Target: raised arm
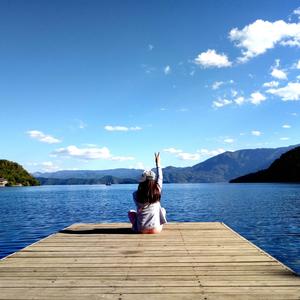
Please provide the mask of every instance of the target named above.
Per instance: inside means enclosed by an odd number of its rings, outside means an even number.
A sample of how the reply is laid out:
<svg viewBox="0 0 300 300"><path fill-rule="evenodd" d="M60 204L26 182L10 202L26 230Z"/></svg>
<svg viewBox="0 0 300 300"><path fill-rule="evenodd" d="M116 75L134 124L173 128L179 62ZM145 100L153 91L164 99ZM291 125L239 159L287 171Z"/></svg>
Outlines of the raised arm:
<svg viewBox="0 0 300 300"><path fill-rule="evenodd" d="M161 190L162 188L163 180L162 167L161 169L160 158L160 153L158 152L159 153L155 153L155 161L157 173L157 182L160 188Z"/></svg>

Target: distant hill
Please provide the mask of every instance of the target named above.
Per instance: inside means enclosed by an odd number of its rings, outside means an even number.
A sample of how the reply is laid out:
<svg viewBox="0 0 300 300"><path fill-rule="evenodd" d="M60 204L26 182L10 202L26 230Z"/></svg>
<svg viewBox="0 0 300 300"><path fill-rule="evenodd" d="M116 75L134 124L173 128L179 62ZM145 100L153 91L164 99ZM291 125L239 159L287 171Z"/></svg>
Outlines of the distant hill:
<svg viewBox="0 0 300 300"><path fill-rule="evenodd" d="M164 169L164 182L203 182L207 183L212 182L227 182L234 178L269 167L272 162L286 152L296 147L297 145L278 148L268 148L248 149L231 152L228 151L213 157L205 161L190 167L182 168L168 167Z"/></svg>
<svg viewBox="0 0 300 300"><path fill-rule="evenodd" d="M85 178L68 178L64 179L58 178L51 178L37 177L38 181L39 180L42 185L75 185L96 184L132 184L137 183L137 180L128 178L119 178L111 176L104 176L98 179L96 178L87 179Z"/></svg>
<svg viewBox="0 0 300 300"><path fill-rule="evenodd" d="M31 175L20 165L18 163L6 160L0 160L0 178L4 178L9 182L5 185L8 186L20 185L27 186L33 186L41 184Z"/></svg>
<svg viewBox="0 0 300 300"><path fill-rule="evenodd" d="M230 152L228 151L213 157L205 161L190 167L181 168L170 166L163 169L164 179L164 183L197 183L201 182L205 183L218 182L227 182L231 179L269 167L274 160L278 158L284 153L298 146L298 145L278 148L269 148L247 149ZM90 171L87 170L75 171L61 171L50 173L34 173L34 176L38 177L41 181L43 185L45 181L41 180L41 178L55 179L53 182L60 182L56 179L67 179L71 181L68 182L75 182L75 179L96 181L105 176L112 176L118 178L118 180L125 179L133 179L136 183L142 171L143 170L135 169L114 169L110 170Z"/></svg>
<svg viewBox="0 0 300 300"><path fill-rule="evenodd" d="M231 183L254 182L281 182L300 183L300 147L291 150L281 155L281 157L273 162L269 168L253 173L248 174L244 176L239 177L230 181Z"/></svg>
<svg viewBox="0 0 300 300"><path fill-rule="evenodd" d="M45 178L66 179L74 178L83 179L99 179L105 176L111 176L119 178L125 178L138 179L141 174L143 170L135 169L117 168L119 169L99 170L66 170L54 172L44 172L46 173L36 172L32 174L36 177L42 178L41 177Z"/></svg>

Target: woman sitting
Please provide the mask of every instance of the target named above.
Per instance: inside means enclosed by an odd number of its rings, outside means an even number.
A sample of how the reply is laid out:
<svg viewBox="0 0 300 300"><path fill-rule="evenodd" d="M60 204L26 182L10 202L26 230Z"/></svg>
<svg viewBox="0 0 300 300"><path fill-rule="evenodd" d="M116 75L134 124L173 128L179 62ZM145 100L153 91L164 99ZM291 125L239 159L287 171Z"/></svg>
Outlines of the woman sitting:
<svg viewBox="0 0 300 300"><path fill-rule="evenodd" d="M133 193L133 199L136 205L137 210L129 210L128 215L129 219L132 224L132 228L134 232L143 233L158 233L162 231L163 225L165 223L167 223L166 216L166 211L160 204L161 195L163 179L162 170L160 164L160 154L155 154L155 160L157 172L157 176L153 171L149 170L145 170L142 174L138 188L138 190Z"/></svg>

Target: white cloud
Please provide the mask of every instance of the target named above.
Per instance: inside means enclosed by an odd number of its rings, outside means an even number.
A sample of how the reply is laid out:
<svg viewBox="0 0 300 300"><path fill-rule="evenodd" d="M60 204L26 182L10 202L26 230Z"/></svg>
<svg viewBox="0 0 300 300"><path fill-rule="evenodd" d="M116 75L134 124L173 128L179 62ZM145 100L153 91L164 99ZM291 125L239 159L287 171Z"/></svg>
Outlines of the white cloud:
<svg viewBox="0 0 300 300"><path fill-rule="evenodd" d="M293 64L292 63L291 69L300 69L300 58L298 61Z"/></svg>
<svg viewBox="0 0 300 300"><path fill-rule="evenodd" d="M185 152L179 149L171 148L167 148L169 149L164 149L164 151L173 154L175 154L176 157L182 160L198 160L200 159L200 155L197 153L191 153Z"/></svg>
<svg viewBox="0 0 300 300"><path fill-rule="evenodd" d="M173 154L177 154L183 152L182 150L174 148L171 147L171 148L162 149L164 150L162 151Z"/></svg>
<svg viewBox="0 0 300 300"><path fill-rule="evenodd" d="M70 145L70 146L63 148L56 149L52 154L56 156L60 155L61 156L76 158L86 160L92 160L101 159L119 161L134 160L135 158L131 156L113 156L110 152L110 150L106 147L98 148L100 147L78 148L78 147L74 145Z"/></svg>
<svg viewBox="0 0 300 300"><path fill-rule="evenodd" d="M168 64L164 69L164 73L167 75L171 73L171 68Z"/></svg>
<svg viewBox="0 0 300 300"><path fill-rule="evenodd" d="M215 108L219 108L232 104L232 100L224 99L219 99L215 101L213 101L213 107Z"/></svg>
<svg viewBox="0 0 300 300"><path fill-rule="evenodd" d="M36 163L26 163L27 166L32 167L32 166L39 170L41 172L52 172L57 171L62 169L51 161L44 161L46 162Z"/></svg>
<svg viewBox="0 0 300 300"><path fill-rule="evenodd" d="M282 98L281 99L284 101L298 101L300 98L300 83L296 82L289 82L285 87L274 89L276 88L270 89L269 88L266 92L277 96Z"/></svg>
<svg viewBox="0 0 300 300"><path fill-rule="evenodd" d="M254 57L264 53L269 49L274 48L277 44L292 46L300 46L300 23L286 23L284 20L280 20L273 22L266 21L259 19L240 30L237 28L232 29L229 34L231 41L235 42L236 46L242 49L242 57L238 58L241 62L245 62L250 59Z"/></svg>
<svg viewBox="0 0 300 300"><path fill-rule="evenodd" d="M84 159L109 159L111 156L109 149L106 147L99 148L95 147L83 148L79 148L75 145L71 145L65 148L60 148L54 151L53 154L66 156L79 158Z"/></svg>
<svg viewBox="0 0 300 300"><path fill-rule="evenodd" d="M182 160L191 160L196 161L200 159L200 155L198 153L194 153L180 152L182 153L178 153L177 156L179 158Z"/></svg>
<svg viewBox="0 0 300 300"><path fill-rule="evenodd" d="M253 104L258 105L262 102L266 100L266 97L258 91L256 91L251 94L249 99L245 99L243 96L239 96L235 98L231 99L223 99L219 98L218 100L213 101L212 107L217 109L226 106L233 104L236 104L240 106L248 102L252 103Z"/></svg>
<svg viewBox="0 0 300 300"><path fill-rule="evenodd" d="M189 153L182 151L184 150L174 148L170 147L172 148L167 148L162 151L172 154L173 154L178 158L182 160L199 160L200 158L200 154L198 153Z"/></svg>
<svg viewBox="0 0 300 300"><path fill-rule="evenodd" d="M221 54L216 53L216 51L211 49L209 49L205 52L200 53L194 61L196 64L200 65L204 68L209 68L218 67L216 68L228 67L232 65L232 64L228 59L228 57L224 54L223 53Z"/></svg>
<svg viewBox="0 0 300 300"><path fill-rule="evenodd" d="M138 126L133 127L119 126L115 126L108 125L104 126L104 129L108 131L121 131L125 132L130 131L135 131L142 130L142 128Z"/></svg>
<svg viewBox="0 0 300 300"><path fill-rule="evenodd" d="M234 98L235 97L238 95L238 92L235 90L231 89L231 94Z"/></svg>
<svg viewBox="0 0 300 300"><path fill-rule="evenodd" d="M122 161L135 160L135 158L131 156L112 156L110 159L114 161Z"/></svg>
<svg viewBox="0 0 300 300"><path fill-rule="evenodd" d="M263 87L270 87L268 88L278 87L279 83L278 81L272 81L270 82L265 82L263 85Z"/></svg>
<svg viewBox="0 0 300 300"><path fill-rule="evenodd" d="M300 69L300 60L298 60L296 64L293 66L297 69Z"/></svg>
<svg viewBox="0 0 300 300"><path fill-rule="evenodd" d="M291 128L291 125L287 124L285 124L281 126L283 127L281 128L287 129Z"/></svg>
<svg viewBox="0 0 300 300"><path fill-rule="evenodd" d="M127 131L129 130L128 127L122 126L115 126L107 125L103 127L105 128L104 129L108 131Z"/></svg>
<svg viewBox="0 0 300 300"><path fill-rule="evenodd" d="M233 80L229 80L227 81L217 81L213 82L213 84L211 86L212 89L215 90L219 89L222 85L226 85L233 84L234 82Z"/></svg>
<svg viewBox="0 0 300 300"><path fill-rule="evenodd" d="M132 131L137 131L142 130L142 128L138 126L133 126L135 127L129 127L129 130Z"/></svg>
<svg viewBox="0 0 300 300"><path fill-rule="evenodd" d="M227 138L223 140L225 141L223 142L230 144L231 144L235 142L235 140L231 138Z"/></svg>
<svg viewBox="0 0 300 300"><path fill-rule="evenodd" d="M266 100L266 97L264 95L257 91L257 92L252 93L250 98L249 101L253 104L258 105L262 102Z"/></svg>
<svg viewBox="0 0 300 300"><path fill-rule="evenodd" d="M291 139L288 137L281 137L280 140L285 141Z"/></svg>
<svg viewBox="0 0 300 300"><path fill-rule="evenodd" d="M39 141L42 142L50 144L60 143L62 141L50 135L47 135L40 131L36 130L31 130L26 132L30 137Z"/></svg>
<svg viewBox="0 0 300 300"><path fill-rule="evenodd" d="M233 100L236 104L240 105L244 104L245 100L246 99L242 96L241 96L239 97L238 97Z"/></svg>
<svg viewBox="0 0 300 300"><path fill-rule="evenodd" d="M261 136L262 134L262 132L257 130L253 130L252 132L251 130L251 134L255 136Z"/></svg>
<svg viewBox="0 0 300 300"><path fill-rule="evenodd" d="M92 147L93 148L98 146L95 144L87 143L85 144L81 144L84 146L88 147Z"/></svg>
<svg viewBox="0 0 300 300"><path fill-rule="evenodd" d="M220 86L224 84L224 82L222 81L217 81L212 84L212 89L215 90L219 89Z"/></svg>
<svg viewBox="0 0 300 300"><path fill-rule="evenodd" d="M273 68L271 73L270 73L272 77L282 80L287 80L287 75L285 71L277 68Z"/></svg>
<svg viewBox="0 0 300 300"><path fill-rule="evenodd" d="M299 7L293 11L293 14L298 15L298 18L300 18L300 7Z"/></svg>

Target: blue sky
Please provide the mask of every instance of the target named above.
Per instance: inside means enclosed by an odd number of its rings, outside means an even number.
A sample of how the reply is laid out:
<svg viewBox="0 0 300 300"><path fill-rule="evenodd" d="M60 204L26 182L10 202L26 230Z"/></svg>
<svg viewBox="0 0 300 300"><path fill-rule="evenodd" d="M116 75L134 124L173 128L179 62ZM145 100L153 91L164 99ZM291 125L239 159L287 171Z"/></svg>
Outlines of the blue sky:
<svg viewBox="0 0 300 300"><path fill-rule="evenodd" d="M296 1L126 1L4 1L0 3L0 118L2 126L0 144L0 157L18 162L30 171L54 171L62 169L104 169L121 167L150 168L153 164L153 153L160 150L164 166L191 166L223 151L249 148L276 147L299 144L300 89L300 2Z"/></svg>

